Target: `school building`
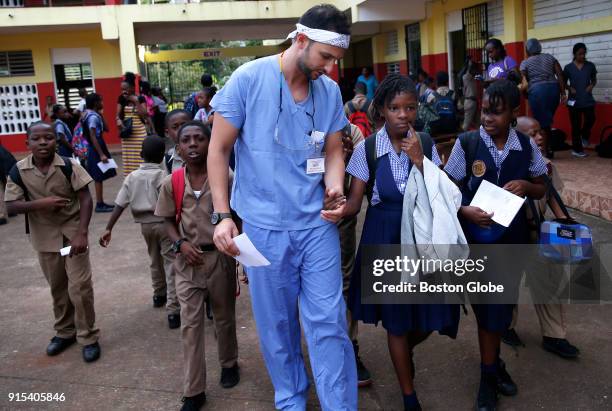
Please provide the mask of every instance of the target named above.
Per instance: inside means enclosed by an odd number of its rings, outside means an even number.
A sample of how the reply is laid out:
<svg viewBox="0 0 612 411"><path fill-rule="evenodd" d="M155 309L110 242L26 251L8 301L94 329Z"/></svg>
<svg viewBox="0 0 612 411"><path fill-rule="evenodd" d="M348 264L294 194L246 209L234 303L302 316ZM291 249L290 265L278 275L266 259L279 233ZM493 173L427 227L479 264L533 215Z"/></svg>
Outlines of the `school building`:
<svg viewBox="0 0 612 411"><path fill-rule="evenodd" d="M145 75L145 63L245 55L263 55L277 53L283 46L282 40L292 29L302 12L322 1L306 0L235 1L181 0L0 0L0 142L13 152L25 150L25 127L32 121L46 118L46 103L48 99L75 107L78 101L77 90L82 87L102 95L105 103L104 116L110 128L107 138L110 144L120 142L114 120L122 73L128 70ZM523 45L527 38L536 37L541 41L545 52L554 54L563 66L571 61L571 49L574 42L583 41L589 49L588 56L598 67L598 84L594 91L597 102L597 119L592 138L596 143L600 131L612 116L612 0L495 0L487 2L475 0L326 0L349 14L353 23L352 43L334 76L340 83L353 84L363 66L371 66L379 81L390 72L410 73L421 67L433 76L439 70L458 73L467 54L487 62L482 50L487 38L494 36L503 41L509 54L519 62L525 58ZM200 50L153 53L157 44L250 39L269 40L255 50ZM569 122L566 109L562 106L557 113L555 125L569 133Z"/></svg>

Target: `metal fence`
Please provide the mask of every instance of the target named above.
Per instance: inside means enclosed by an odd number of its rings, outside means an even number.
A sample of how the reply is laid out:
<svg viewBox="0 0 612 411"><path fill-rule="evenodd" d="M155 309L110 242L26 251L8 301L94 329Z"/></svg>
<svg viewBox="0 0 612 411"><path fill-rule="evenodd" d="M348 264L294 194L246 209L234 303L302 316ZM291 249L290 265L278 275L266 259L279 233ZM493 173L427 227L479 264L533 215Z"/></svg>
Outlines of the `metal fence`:
<svg viewBox="0 0 612 411"><path fill-rule="evenodd" d="M201 61L183 61L179 62L146 63L146 76L152 86L159 86L163 91L171 108L181 108L185 99L192 93L201 89L200 79L205 70Z"/></svg>

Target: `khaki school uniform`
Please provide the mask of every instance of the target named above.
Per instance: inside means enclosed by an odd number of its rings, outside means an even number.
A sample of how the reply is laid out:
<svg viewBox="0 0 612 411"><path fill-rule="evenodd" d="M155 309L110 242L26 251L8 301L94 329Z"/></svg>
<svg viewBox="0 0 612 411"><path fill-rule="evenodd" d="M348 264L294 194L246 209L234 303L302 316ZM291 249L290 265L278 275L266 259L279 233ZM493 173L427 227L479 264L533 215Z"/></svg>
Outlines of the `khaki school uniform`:
<svg viewBox="0 0 612 411"><path fill-rule="evenodd" d="M42 173L33 165L32 154L17 163L21 178L27 189L30 201L52 196L70 199L69 205L60 209L39 210L28 213L31 241L34 250L38 252L39 263L51 289L57 336L63 338L70 338L76 335L78 342L84 345L93 344L98 340L99 331L95 326L94 298L91 269L88 251L82 254L71 257L61 257L59 250L68 245L70 240L76 235L79 225L79 212L80 208L77 191L86 187L93 180L79 164L73 162L70 184L60 168L65 164L63 159L56 155L50 168L46 175ZM5 201L25 200L24 191L9 178L6 188Z"/></svg>
<svg viewBox="0 0 612 411"><path fill-rule="evenodd" d="M533 304L538 318L541 329L541 334L546 337L566 339L567 329L565 319L565 310L563 304L546 303L548 304ZM553 163L546 159L547 164L551 171L549 175L553 186L560 194L563 189L563 184ZM548 193L541 199L536 201L536 205L544 217L555 218L548 205L548 201L553 195ZM512 322L510 328L515 328L518 318L518 310L515 306Z"/></svg>
<svg viewBox="0 0 612 411"><path fill-rule="evenodd" d="M115 201L118 206L125 208L129 205L135 222L141 224L141 232L146 243L150 261L152 284L155 296L167 296L167 302L166 309L168 314L179 314L180 308L176 295L175 280L173 266L175 256L172 250L172 244L164 226L164 218L154 214L162 182L167 175L165 171L160 168L159 164L149 163L142 163L139 168L128 175L125 179Z"/></svg>
<svg viewBox="0 0 612 411"><path fill-rule="evenodd" d="M237 362L238 354L235 317L236 265L235 260L214 249L213 240L214 227L210 222L210 216L213 211L211 191L207 180L201 190L201 196L197 200L185 170L185 187L179 231L182 237L202 250L203 264L196 266L188 265L182 255L178 254L175 262L176 290L181 309L181 327L185 369L184 378L184 395L188 397L204 392L206 387L206 372L204 326L206 318L205 313L205 300L209 296L212 307L217 340L219 360L221 367L228 368L233 367ZM175 217L175 205L170 175L163 180L155 214L162 217Z"/></svg>

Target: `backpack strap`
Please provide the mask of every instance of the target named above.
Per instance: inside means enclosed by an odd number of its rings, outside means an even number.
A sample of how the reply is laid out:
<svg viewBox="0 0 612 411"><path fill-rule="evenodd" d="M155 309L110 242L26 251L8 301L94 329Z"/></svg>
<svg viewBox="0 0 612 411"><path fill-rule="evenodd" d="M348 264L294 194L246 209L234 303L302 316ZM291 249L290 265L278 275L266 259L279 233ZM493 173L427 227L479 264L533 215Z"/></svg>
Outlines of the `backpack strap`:
<svg viewBox="0 0 612 411"><path fill-rule="evenodd" d="M70 158L65 157L61 156L64 162L64 165L60 166L60 169L66 178L68 182L69 185L71 185L71 179L73 172L73 164Z"/></svg>
<svg viewBox="0 0 612 411"><path fill-rule="evenodd" d="M472 173L472 164L475 160L476 154L480 140L480 132L477 130L468 132L459 135L458 138L465 155L466 171L466 178L470 177Z"/></svg>
<svg viewBox="0 0 612 411"><path fill-rule="evenodd" d="M350 113L352 114L356 112L356 109L352 101L353 100L349 101L348 101L347 105Z"/></svg>
<svg viewBox="0 0 612 411"><path fill-rule="evenodd" d="M365 140L364 145L365 143L366 160L368 168L369 173L369 177L366 186L366 195L369 203L371 204L371 199L373 194L373 190L374 186L377 167L378 159L376 155L376 133L374 133Z"/></svg>
<svg viewBox="0 0 612 411"><path fill-rule="evenodd" d="M171 180L173 192L173 196L175 204L176 214L176 223L179 224L181 220L182 208L183 200L185 189L185 169L186 168L182 167L172 172L171 176Z"/></svg>
<svg viewBox="0 0 612 411"><path fill-rule="evenodd" d="M372 101L368 99L363 105L360 110L361 111L367 114L367 113Z"/></svg>

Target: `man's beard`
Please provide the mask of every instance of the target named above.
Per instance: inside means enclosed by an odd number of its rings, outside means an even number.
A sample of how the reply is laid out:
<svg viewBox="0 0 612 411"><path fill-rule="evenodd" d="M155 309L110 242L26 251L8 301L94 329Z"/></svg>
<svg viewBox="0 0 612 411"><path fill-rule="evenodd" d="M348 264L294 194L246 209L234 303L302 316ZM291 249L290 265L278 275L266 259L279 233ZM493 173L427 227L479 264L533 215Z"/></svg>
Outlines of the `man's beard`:
<svg viewBox="0 0 612 411"><path fill-rule="evenodd" d="M298 67L301 72L309 79L313 78L312 77L313 70L309 68L306 64L305 59L306 61L306 55L298 60Z"/></svg>

